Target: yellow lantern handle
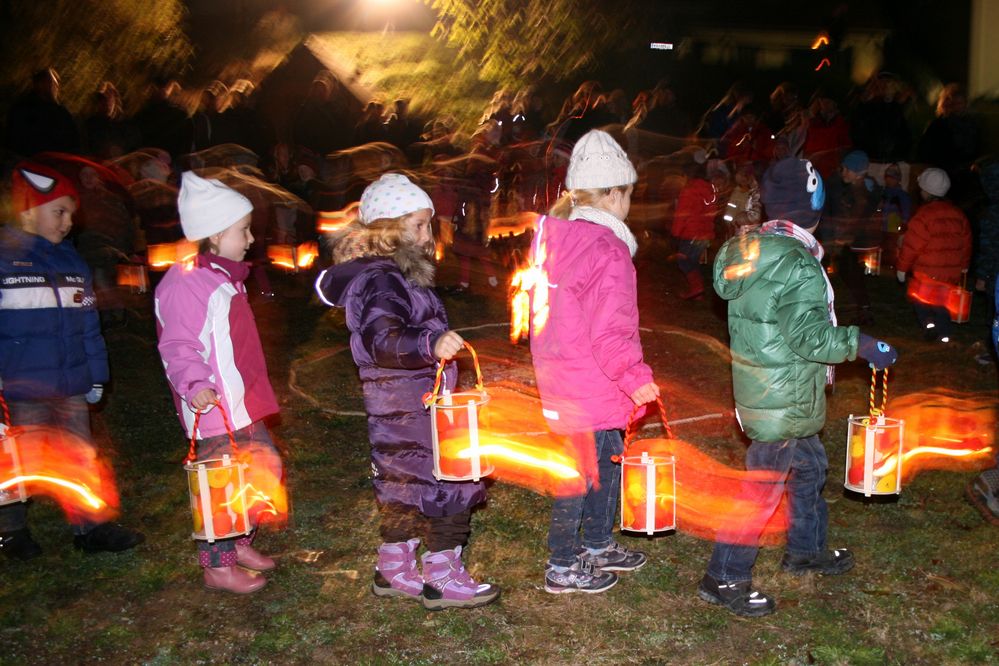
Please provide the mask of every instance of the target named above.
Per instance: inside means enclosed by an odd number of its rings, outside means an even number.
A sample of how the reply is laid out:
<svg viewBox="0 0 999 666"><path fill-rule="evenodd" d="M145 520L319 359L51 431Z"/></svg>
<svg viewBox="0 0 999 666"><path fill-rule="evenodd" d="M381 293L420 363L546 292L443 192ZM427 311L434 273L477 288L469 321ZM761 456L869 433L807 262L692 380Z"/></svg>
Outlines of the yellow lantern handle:
<svg viewBox="0 0 999 666"><path fill-rule="evenodd" d="M872 371L869 404L869 414L872 421L880 416L884 416L888 397L888 381L889 369L884 367L883 374L881 403L879 408L876 404L877 369L872 366Z"/></svg>
<svg viewBox="0 0 999 666"><path fill-rule="evenodd" d="M634 440L636 425L635 417L641 405L636 405L633 409L629 417L625 431L624 446L624 450L622 457L627 455L627 452ZM655 402L658 408L667 439L673 439L674 437L666 415L666 411L661 398L657 396Z"/></svg>
<svg viewBox="0 0 999 666"><path fill-rule="evenodd" d="M196 459L196 454L197 432L201 414L206 413L198 409L195 414L189 451L187 456L182 464L188 464L192 462ZM214 404L219 411L222 417L223 423L226 429L234 455L238 453L238 448L236 442L235 437L225 410L222 406L220 401L216 400Z"/></svg>
<svg viewBox="0 0 999 666"><path fill-rule="evenodd" d="M442 383L443 373L446 363L442 358L438 363L433 390L423 396L423 401L424 407L428 407L437 401L440 396L440 391ZM475 386L478 391L484 391L484 386L483 379L476 351L466 340L463 345L471 354L476 375L476 382Z"/></svg>

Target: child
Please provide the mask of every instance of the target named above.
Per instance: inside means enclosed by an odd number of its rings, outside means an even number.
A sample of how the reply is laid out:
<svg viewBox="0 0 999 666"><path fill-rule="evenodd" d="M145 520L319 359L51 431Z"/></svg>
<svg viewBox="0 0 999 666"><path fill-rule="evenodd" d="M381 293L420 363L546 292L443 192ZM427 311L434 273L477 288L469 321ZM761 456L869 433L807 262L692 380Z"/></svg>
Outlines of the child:
<svg viewBox="0 0 999 666"><path fill-rule="evenodd" d="M944 170L929 167L916 179L925 202L914 214L903 237L897 263L897 276L900 283L905 282L907 272L912 271L915 277L953 285L959 284L965 277L971 259L972 245L970 224L961 209L944 199L950 188L950 179ZM950 342L951 318L945 305L913 300L914 311L927 339L946 343Z"/></svg>
<svg viewBox="0 0 999 666"><path fill-rule="evenodd" d="M636 273L632 261L638 244L625 222L637 173L621 147L605 132L593 129L578 140L573 149L566 178L567 191L553 206L550 216L542 217L535 232L535 255L548 281L535 288L533 299L546 298L536 289L548 289L549 318L543 327L531 326L531 351L545 419L554 432L571 437L584 460L596 460L598 478L583 496L555 498L547 543L551 552L546 568L545 588L549 593L603 592L618 582L614 571L634 571L645 564L646 554L620 546L611 535L619 501L620 469L611 459L623 452L622 432L634 407L654 400L659 393L650 367L644 363L638 328Z"/></svg>
<svg viewBox="0 0 999 666"><path fill-rule="evenodd" d="M206 460L234 454L224 419L228 419L240 452L249 454L255 464L265 467L274 478L281 479L282 462L263 420L279 411L268 377L264 355L244 284L251 268L243 260L254 239L250 231L252 204L247 198L217 180L206 180L191 172L184 172L177 205L185 238L199 243L199 251L192 264L174 264L154 291L160 352L181 424L188 438L196 438L196 460ZM266 578L248 571L264 572L275 568L275 561L251 548L255 530L245 537L198 542L199 563L204 569L204 585L209 589L247 594L265 586ZM196 414L201 413L196 433L194 427Z"/></svg>
<svg viewBox="0 0 999 666"><path fill-rule="evenodd" d="M333 266L319 275L316 285L320 297L327 305L345 307L353 357L359 369L367 413L375 492L380 510L380 544L372 591L376 596L399 597L420 601L429 610L478 607L496 600L501 593L497 585L475 583L463 566L461 553L470 533L470 511L485 500L485 488L482 482L447 482L434 479L430 419L421 397L432 390L438 361L451 359L462 347L463 339L449 328L443 304L433 290L434 245L430 227L434 209L430 197L404 175L389 172L363 190L358 218L333 239ZM422 555L422 575L414 559L422 535L429 550ZM445 372L446 388L454 388L456 376L453 366Z"/></svg>
<svg viewBox="0 0 999 666"><path fill-rule="evenodd" d="M0 229L0 389L9 406L12 423L19 426L53 426L70 434L59 445L81 449L80 459L96 459L98 454L92 443L88 405L98 403L110 376L105 345L101 332L91 274L85 262L67 239L80 198L67 177L46 165L26 161L15 165L12 177L12 207L20 228L10 225ZM94 524L83 516L71 515L75 547L87 552L120 551L134 547L144 540L143 534L113 523ZM43 552L27 529L27 504L17 503L0 506L0 550L11 559L30 560Z"/></svg>
<svg viewBox="0 0 999 666"><path fill-rule="evenodd" d="M723 213L723 218L730 226L734 235L740 236L759 229L762 213L759 195L759 185L757 181L754 166L750 163L745 163L736 169L735 179L736 185L729 198Z"/></svg>
<svg viewBox="0 0 999 666"><path fill-rule="evenodd" d="M704 164L694 160L687 169L687 181L679 193L671 228L671 233L677 244L677 265L687 282L688 290L679 297L686 300L703 300L704 283L700 265L710 243L714 237L714 219L717 212L715 191L711 183L706 180Z"/></svg>
<svg viewBox="0 0 999 666"><path fill-rule="evenodd" d="M843 574L854 566L854 556L846 549L828 550L826 544L828 514L821 493L826 477L828 461L818 434L825 422L825 386L831 379L831 365L860 356L879 369L892 365L898 356L893 347L862 334L855 326L837 327L833 303L833 292L820 262L824 251L814 236L824 199L822 179L807 160L787 158L774 164L764 175L761 184L761 200L771 219L757 232L733 238L723 245L714 263L714 289L728 304L733 384L737 419L752 442L746 453L746 469L775 471L783 474L790 502L786 552L781 567L789 573ZM752 590L752 570L759 548L753 544L759 536L759 527L753 532L720 533L707 570L698 587L699 596L710 603L722 605L739 616L761 616L774 612L775 602L761 592ZM745 492L756 506L777 508L785 491L785 483L749 485Z"/></svg>

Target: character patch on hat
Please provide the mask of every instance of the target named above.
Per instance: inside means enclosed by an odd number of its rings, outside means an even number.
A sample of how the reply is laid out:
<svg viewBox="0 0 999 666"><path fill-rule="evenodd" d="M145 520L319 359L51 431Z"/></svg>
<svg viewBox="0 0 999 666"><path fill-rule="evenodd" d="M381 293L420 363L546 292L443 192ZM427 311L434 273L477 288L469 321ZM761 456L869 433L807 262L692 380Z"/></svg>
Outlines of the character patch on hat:
<svg viewBox="0 0 999 666"><path fill-rule="evenodd" d="M53 178L21 168L18 170L24 178L26 182L30 184L33 188L42 193L50 193L54 188L57 181Z"/></svg>
<svg viewBox="0 0 999 666"><path fill-rule="evenodd" d="M812 211L818 211L822 209L825 201L824 183L817 173L810 161L804 159L806 169L808 176L806 182L806 191L811 194L810 204Z"/></svg>

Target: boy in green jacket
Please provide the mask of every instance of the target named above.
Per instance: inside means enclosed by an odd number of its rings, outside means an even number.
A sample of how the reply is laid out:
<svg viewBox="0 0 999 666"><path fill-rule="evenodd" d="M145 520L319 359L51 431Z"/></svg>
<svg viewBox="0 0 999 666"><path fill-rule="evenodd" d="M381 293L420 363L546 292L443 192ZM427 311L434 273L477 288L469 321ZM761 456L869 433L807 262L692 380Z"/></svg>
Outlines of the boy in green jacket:
<svg viewBox="0 0 999 666"><path fill-rule="evenodd" d="M746 469L779 472L783 482L748 484L744 493L760 507L775 511L786 491L789 495L789 522L782 568L789 573L842 574L854 566L853 554L844 549L828 550L826 542L828 515L822 492L829 464L818 434L826 421L825 385L832 382L832 365L861 356L879 370L894 364L898 354L891 346L861 333L856 326L837 327L832 290L821 262L823 248L812 235L818 225L824 198L823 182L808 160L787 158L774 164L763 176L760 197L769 220L756 232L730 239L718 253L713 269L715 291L727 301L736 416L752 443L746 453ZM774 612L775 600L752 588L752 568L758 553L759 527L745 526L735 532L719 534L707 571L698 588L699 597L743 616L762 616Z"/></svg>

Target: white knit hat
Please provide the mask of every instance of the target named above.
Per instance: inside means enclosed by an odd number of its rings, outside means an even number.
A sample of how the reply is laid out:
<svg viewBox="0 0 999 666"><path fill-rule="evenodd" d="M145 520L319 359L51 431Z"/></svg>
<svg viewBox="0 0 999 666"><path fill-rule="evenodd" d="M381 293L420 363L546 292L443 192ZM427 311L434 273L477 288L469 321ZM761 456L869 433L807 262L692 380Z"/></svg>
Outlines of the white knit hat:
<svg viewBox="0 0 999 666"><path fill-rule="evenodd" d="M434 213L434 205L427 193L408 179L405 175L397 173L386 173L366 188L362 194L360 201L359 216L362 223L367 225L378 219L395 218L423 209L429 209Z"/></svg>
<svg viewBox="0 0 999 666"><path fill-rule="evenodd" d="M182 174L182 180L178 200L178 209L181 225L186 238L190 241L198 241L223 231L237 222L253 210L253 206L248 198L216 179L204 179L189 170Z"/></svg>
<svg viewBox="0 0 999 666"><path fill-rule="evenodd" d="M919 187L931 195L938 197L944 197L950 189L951 183L948 174L940 168L928 168L919 175L917 180Z"/></svg>
<svg viewBox="0 0 999 666"><path fill-rule="evenodd" d="M566 178L566 187L571 190L584 189L601 189L628 185L637 182L637 174L627 155L617 142L608 133L598 130L591 130L577 141L572 151Z"/></svg>

